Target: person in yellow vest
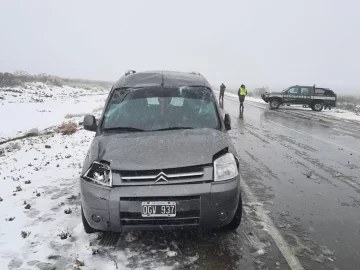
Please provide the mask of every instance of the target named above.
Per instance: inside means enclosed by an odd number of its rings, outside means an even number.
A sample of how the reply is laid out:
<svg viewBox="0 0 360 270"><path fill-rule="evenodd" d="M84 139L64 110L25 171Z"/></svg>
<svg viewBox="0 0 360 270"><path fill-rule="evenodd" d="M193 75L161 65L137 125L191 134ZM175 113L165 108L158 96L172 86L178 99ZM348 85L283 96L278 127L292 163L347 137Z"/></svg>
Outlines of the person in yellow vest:
<svg viewBox="0 0 360 270"><path fill-rule="evenodd" d="M245 85L242 84L240 88L239 89L238 93L240 104L240 111L243 112L244 110L244 103L243 105L246 96L247 94L247 88L246 90Z"/></svg>

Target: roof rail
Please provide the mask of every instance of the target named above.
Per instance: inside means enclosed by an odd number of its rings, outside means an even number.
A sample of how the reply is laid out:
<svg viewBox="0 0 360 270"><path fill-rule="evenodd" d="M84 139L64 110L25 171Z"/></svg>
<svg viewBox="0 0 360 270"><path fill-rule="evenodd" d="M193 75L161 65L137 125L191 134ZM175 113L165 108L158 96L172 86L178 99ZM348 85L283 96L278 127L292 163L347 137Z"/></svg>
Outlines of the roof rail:
<svg viewBox="0 0 360 270"><path fill-rule="evenodd" d="M134 70L128 70L125 74L125 76L135 73L137 72Z"/></svg>

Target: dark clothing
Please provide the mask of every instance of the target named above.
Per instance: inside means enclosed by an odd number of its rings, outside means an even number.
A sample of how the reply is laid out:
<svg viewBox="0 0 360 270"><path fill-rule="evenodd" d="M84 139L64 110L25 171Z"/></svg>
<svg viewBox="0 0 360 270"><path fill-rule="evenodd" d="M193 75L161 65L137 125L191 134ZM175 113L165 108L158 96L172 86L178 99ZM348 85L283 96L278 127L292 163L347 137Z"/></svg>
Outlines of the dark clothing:
<svg viewBox="0 0 360 270"><path fill-rule="evenodd" d="M240 104L243 104L244 100L245 100L245 96L240 95L239 98Z"/></svg>
<svg viewBox="0 0 360 270"><path fill-rule="evenodd" d="M220 91L225 91L226 87L223 83L220 87Z"/></svg>
<svg viewBox="0 0 360 270"><path fill-rule="evenodd" d="M220 91L219 102L220 100L223 104L224 96L224 95L226 87L223 83L220 87Z"/></svg>
<svg viewBox="0 0 360 270"><path fill-rule="evenodd" d="M220 99L223 99L224 97L225 90L220 90Z"/></svg>

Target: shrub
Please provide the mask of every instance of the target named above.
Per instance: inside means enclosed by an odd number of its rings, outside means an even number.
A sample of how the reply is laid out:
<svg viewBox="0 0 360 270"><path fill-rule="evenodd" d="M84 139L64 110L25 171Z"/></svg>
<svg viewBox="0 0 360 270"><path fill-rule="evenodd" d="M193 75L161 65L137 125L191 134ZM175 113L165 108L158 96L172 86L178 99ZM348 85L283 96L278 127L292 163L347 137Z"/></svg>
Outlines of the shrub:
<svg viewBox="0 0 360 270"><path fill-rule="evenodd" d="M70 122L66 123L64 122L57 128L57 132L62 134L65 135L70 135L74 134L77 130L78 125L76 123Z"/></svg>
<svg viewBox="0 0 360 270"><path fill-rule="evenodd" d="M20 150L21 148L20 144L17 142L11 142L6 148L7 151L10 152L16 150Z"/></svg>

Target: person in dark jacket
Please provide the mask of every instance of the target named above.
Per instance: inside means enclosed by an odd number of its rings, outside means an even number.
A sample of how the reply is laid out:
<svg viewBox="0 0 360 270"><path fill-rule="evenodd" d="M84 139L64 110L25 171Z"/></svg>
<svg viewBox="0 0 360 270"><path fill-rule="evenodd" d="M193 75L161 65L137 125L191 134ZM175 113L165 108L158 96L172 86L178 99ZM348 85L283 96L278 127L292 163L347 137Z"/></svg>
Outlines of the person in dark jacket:
<svg viewBox="0 0 360 270"><path fill-rule="evenodd" d="M226 87L223 82L220 87L220 90L219 103L223 105L224 95Z"/></svg>

